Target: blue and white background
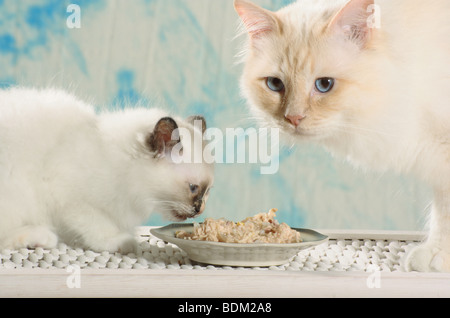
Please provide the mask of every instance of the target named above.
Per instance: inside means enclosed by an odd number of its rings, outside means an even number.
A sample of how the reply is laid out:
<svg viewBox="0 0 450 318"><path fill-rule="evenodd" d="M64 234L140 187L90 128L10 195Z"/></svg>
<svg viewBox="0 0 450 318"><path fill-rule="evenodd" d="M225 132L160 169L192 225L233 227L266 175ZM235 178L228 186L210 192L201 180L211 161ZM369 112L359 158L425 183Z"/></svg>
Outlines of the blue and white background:
<svg viewBox="0 0 450 318"><path fill-rule="evenodd" d="M251 125L245 103L239 95L239 81L242 65L235 65L241 39L234 39L238 22L231 0L0 0L0 87L19 85L40 87L51 86L65 88L100 108L123 106L137 101L166 108L181 115L204 114L209 126L221 128ZM272 175L260 175L259 165L245 164L219 164L216 170L216 182L203 217L225 217L236 221L274 207L279 209L278 218L292 226L313 228L421 230L426 222L426 209L432 197L429 189L410 177L385 174L381 175L358 172L341 160L333 158L320 148L312 145L281 150L279 173ZM81 28L67 28L66 20L71 14L66 8L72 3L81 7ZM254 0L272 11L292 2L289 0ZM153 226L169 223L156 214L147 222Z"/></svg>

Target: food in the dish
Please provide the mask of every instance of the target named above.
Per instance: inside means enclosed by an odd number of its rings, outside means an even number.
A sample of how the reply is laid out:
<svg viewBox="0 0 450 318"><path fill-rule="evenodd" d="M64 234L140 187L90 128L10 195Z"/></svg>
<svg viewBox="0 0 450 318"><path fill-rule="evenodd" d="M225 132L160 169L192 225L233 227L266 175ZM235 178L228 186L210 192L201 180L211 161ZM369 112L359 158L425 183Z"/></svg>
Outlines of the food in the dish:
<svg viewBox="0 0 450 318"><path fill-rule="evenodd" d="M193 232L179 231L175 234L177 238L192 240L232 243L297 243L302 242L299 232L292 229L285 223L279 223L275 218L277 209L272 209L267 213L261 213L237 223L222 219L217 220L208 218L201 224L194 224Z"/></svg>

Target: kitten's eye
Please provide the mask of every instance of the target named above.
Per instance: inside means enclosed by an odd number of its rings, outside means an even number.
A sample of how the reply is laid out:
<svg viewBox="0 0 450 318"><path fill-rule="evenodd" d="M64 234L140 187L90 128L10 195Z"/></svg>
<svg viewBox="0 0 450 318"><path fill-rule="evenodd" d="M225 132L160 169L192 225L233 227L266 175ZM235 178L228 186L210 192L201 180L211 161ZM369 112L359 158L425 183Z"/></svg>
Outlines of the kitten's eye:
<svg viewBox="0 0 450 318"><path fill-rule="evenodd" d="M320 78L316 80L315 85L316 88L318 92L322 93L326 93L330 92L333 88L335 83L335 79L325 77L327 78Z"/></svg>
<svg viewBox="0 0 450 318"><path fill-rule="evenodd" d="M269 77L266 79L266 83L269 89L275 92L279 92L283 91L285 87L283 82L278 78L273 77Z"/></svg>
<svg viewBox="0 0 450 318"><path fill-rule="evenodd" d="M198 185L190 184L189 183L189 187L192 194L197 194L199 187Z"/></svg>

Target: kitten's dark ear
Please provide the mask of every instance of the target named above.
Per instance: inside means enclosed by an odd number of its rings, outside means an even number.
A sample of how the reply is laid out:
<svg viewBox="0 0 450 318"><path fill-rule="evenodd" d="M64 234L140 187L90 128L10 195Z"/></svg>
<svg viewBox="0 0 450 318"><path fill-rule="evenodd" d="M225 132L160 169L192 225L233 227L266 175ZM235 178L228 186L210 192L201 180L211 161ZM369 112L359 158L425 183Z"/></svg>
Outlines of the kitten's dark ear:
<svg viewBox="0 0 450 318"><path fill-rule="evenodd" d="M204 117L199 115L194 115L196 116L191 116L186 119L186 121L196 127L196 125L200 125L201 123L201 128L202 134L204 134L207 128L207 126L206 121Z"/></svg>
<svg viewBox="0 0 450 318"><path fill-rule="evenodd" d="M150 151L155 152L155 157L163 155L166 151L170 151L174 146L180 142L180 138L178 130L178 126L174 119L169 117L165 117L158 121L152 133L149 134L146 141L146 144Z"/></svg>
<svg viewBox="0 0 450 318"><path fill-rule="evenodd" d="M379 14L373 0L350 0L334 17L328 27L333 32L342 35L359 45L362 48L366 47L371 37L372 30L375 26L370 19L375 15Z"/></svg>
<svg viewBox="0 0 450 318"><path fill-rule="evenodd" d="M249 1L245 0L234 0L234 6L236 11L241 18L246 29L252 40L256 40L266 34L276 30L278 26L278 22L273 12L264 9Z"/></svg>

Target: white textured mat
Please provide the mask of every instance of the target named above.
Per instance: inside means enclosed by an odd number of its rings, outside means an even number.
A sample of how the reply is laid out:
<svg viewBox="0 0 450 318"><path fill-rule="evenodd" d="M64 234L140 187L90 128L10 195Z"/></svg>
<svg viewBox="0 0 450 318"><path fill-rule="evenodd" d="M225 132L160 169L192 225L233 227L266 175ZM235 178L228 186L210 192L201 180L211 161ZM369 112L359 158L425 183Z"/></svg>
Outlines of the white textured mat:
<svg viewBox="0 0 450 318"><path fill-rule="evenodd" d="M195 263L188 258L185 253L176 246L162 241L150 235L149 228L139 228L138 235L139 245L136 253L126 255L106 252L99 253L71 248L64 244L59 244L58 248L47 250L40 248L33 249L7 250L0 251L0 269L35 268L48 269L52 268L63 269L70 265L76 265L83 269L169 269L202 270L245 269L240 267L216 266ZM288 263L280 266L273 266L266 268L244 268L249 270L305 271L403 271L402 261L404 256L408 251L419 243L420 235L394 235L387 233L369 234L365 239L363 234L325 233L331 236L329 242L301 252Z"/></svg>

